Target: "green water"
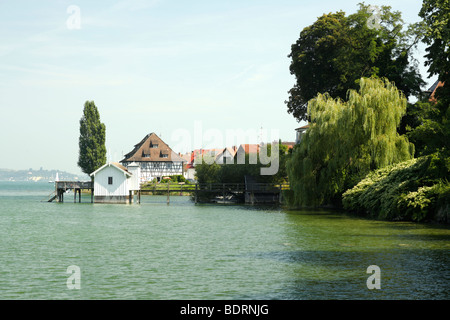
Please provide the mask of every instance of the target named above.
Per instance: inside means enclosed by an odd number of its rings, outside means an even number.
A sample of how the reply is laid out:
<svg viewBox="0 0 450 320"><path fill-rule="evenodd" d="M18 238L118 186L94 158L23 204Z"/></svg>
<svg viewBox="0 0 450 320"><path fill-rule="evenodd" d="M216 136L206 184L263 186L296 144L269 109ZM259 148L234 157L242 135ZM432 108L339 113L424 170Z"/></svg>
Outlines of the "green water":
<svg viewBox="0 0 450 320"><path fill-rule="evenodd" d="M372 221L326 211L284 211L278 208L259 208L247 206L195 205L186 197L171 197L171 203L167 205L165 196L142 196L142 205L124 205L90 204L88 194L83 199L84 203L73 204L73 195L67 195L64 203L41 202L52 191L53 185L45 183L0 182L0 260L0 299L448 299L450 295L450 228L434 225ZM381 271L381 289L368 290L366 281L369 276L366 272L369 265L378 265ZM74 265L80 268L80 289L69 289L67 267Z"/></svg>

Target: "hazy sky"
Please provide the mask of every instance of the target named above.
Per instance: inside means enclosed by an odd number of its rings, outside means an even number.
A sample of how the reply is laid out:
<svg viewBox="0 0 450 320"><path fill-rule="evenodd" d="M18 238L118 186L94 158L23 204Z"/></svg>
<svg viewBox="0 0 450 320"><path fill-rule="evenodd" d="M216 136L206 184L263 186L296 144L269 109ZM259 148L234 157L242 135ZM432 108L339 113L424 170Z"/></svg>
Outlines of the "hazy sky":
<svg viewBox="0 0 450 320"><path fill-rule="evenodd" d="M196 1L145 0L103 1L0 1L0 147L1 153L0 168L19 169L38 168L63 170L75 173L81 172L77 166L78 152L79 122L86 99L94 101L106 126L106 142L110 160L117 161L148 133L155 132L177 152L186 152L193 148L230 146L227 140L232 132L246 131L267 133L268 140L276 135L284 141L295 141L295 127L302 126L286 110L287 91L293 86L295 79L289 72L289 47L298 39L300 31L324 13L335 12L341 9L348 14L357 11L359 0L327 1L282 0ZM371 5L388 5L401 12L406 23L419 21L420 0L368 1ZM423 46L415 56L423 63ZM249 136L248 140L235 142L259 142ZM421 67L424 78L428 81L425 67ZM71 6L79 9L79 17ZM211 134L217 138L208 140Z"/></svg>

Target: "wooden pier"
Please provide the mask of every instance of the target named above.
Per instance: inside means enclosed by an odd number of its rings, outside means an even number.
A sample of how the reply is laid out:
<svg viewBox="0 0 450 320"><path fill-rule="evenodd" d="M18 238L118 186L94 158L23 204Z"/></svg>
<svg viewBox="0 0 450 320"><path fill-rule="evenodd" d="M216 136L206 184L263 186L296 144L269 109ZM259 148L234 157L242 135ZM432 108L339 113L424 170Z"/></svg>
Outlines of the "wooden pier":
<svg viewBox="0 0 450 320"><path fill-rule="evenodd" d="M141 192L144 194L152 194L167 195L167 203L170 204L170 194L175 195L190 194L194 203L236 203L259 204L271 204L282 203L282 192L289 189L289 184L256 183L247 179L246 183L204 183L171 185L169 183L166 185L162 183L157 185L147 186L140 190L137 195L140 203L140 198ZM81 202L81 190L89 190L91 195L91 203L94 203L94 190L92 181L57 181L55 184L55 190L49 197L48 202L56 201L57 202L64 202L64 196L69 189L74 192L73 200L76 204L78 194L78 202ZM135 195L130 193L130 198Z"/></svg>
<svg viewBox="0 0 450 320"><path fill-rule="evenodd" d="M48 202L52 202L52 201L56 200L56 202L64 202L64 195L68 190L72 190L74 195L74 203L77 203L77 193L78 195L78 202L82 202L81 201L81 190L90 190L91 196L91 203L95 202L94 201L94 190L92 181L55 181L55 191L49 196Z"/></svg>
<svg viewBox="0 0 450 320"><path fill-rule="evenodd" d="M193 185L178 186L174 185L167 187L167 203L171 202L169 196L171 192L176 194L178 192L183 192L191 194L195 203L230 203L269 204L282 203L283 199L283 190L289 189L289 184L255 183L248 184L240 183L198 183ZM164 189L159 189L161 194Z"/></svg>
<svg viewBox="0 0 450 320"><path fill-rule="evenodd" d="M228 203L266 204L271 204L282 203L282 196L283 190L289 189L289 184L254 183L248 184L224 183L205 183L201 184L196 184L193 193L194 203L203 202Z"/></svg>

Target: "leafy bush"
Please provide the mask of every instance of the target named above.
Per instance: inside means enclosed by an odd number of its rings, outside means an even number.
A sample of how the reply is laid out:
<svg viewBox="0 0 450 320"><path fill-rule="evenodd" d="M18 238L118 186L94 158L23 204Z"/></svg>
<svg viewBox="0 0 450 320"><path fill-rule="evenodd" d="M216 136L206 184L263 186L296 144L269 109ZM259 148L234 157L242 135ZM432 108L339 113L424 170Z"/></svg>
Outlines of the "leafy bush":
<svg viewBox="0 0 450 320"><path fill-rule="evenodd" d="M437 212L450 204L450 184L446 179L449 175L449 158L438 154L428 156L410 160L393 165L374 171L369 174L353 188L346 191L343 195L343 202L344 208L381 219L422 221L434 219Z"/></svg>
<svg viewBox="0 0 450 320"><path fill-rule="evenodd" d="M163 179L162 178L161 183L173 182L174 183L182 182L185 182L186 180L183 175L175 175L171 176L163 177L165 178L170 178L168 179Z"/></svg>

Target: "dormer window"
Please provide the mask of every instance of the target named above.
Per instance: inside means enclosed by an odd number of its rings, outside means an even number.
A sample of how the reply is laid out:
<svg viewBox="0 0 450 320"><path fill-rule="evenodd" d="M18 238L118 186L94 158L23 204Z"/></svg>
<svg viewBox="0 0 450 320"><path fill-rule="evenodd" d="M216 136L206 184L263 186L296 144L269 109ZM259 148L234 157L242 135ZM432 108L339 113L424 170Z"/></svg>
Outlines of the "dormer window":
<svg viewBox="0 0 450 320"><path fill-rule="evenodd" d="M160 157L163 158L168 158L168 154L166 154L160 153Z"/></svg>
<svg viewBox="0 0 450 320"><path fill-rule="evenodd" d="M156 143L150 142L150 148L158 148L158 144Z"/></svg>
<svg viewBox="0 0 450 320"><path fill-rule="evenodd" d="M150 153L147 153L143 151L142 153L142 157L146 158L150 158Z"/></svg>

